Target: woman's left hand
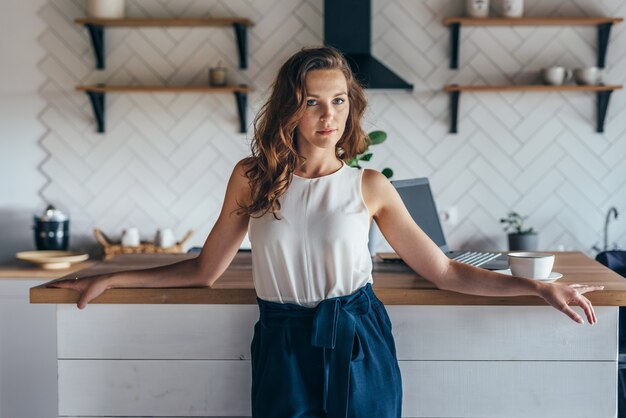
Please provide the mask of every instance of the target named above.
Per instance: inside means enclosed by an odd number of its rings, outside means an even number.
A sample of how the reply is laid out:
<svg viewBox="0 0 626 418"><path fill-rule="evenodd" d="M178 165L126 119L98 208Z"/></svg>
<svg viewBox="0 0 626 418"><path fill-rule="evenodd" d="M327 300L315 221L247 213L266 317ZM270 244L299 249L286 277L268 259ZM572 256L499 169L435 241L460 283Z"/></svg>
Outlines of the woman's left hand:
<svg viewBox="0 0 626 418"><path fill-rule="evenodd" d="M542 285L539 291L539 295L544 299L552 306L565 314L575 321L582 324L583 320L569 305L573 305L581 307L584 311L587 317L588 322L592 325L597 322L595 312L591 303L583 294L591 291L602 290L605 286L598 286L574 284L570 285L556 284L547 283Z"/></svg>

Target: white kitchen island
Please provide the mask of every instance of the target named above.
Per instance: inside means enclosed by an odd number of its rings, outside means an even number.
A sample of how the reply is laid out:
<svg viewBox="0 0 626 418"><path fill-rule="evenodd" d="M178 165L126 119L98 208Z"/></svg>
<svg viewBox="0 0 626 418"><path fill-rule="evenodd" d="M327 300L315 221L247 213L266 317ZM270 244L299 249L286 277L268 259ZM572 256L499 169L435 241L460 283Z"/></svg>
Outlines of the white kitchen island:
<svg viewBox="0 0 626 418"><path fill-rule="evenodd" d="M441 291L401 266L388 267L376 272L374 290L386 305L391 318L403 380L403 417L616 417L617 345L618 305L626 299L626 288L621 277L580 253L557 253L555 270L565 274L564 282L603 283L607 290L589 295L596 308L598 323L593 326L577 324L536 298L483 298ZM250 417L250 341L258 313L250 276L249 254L241 254L212 289L111 289L84 310L75 308L76 294L70 290L39 287L31 289L31 303L57 303L59 417L136 416ZM179 258L172 256L132 256L119 258L81 273L172 262Z"/></svg>

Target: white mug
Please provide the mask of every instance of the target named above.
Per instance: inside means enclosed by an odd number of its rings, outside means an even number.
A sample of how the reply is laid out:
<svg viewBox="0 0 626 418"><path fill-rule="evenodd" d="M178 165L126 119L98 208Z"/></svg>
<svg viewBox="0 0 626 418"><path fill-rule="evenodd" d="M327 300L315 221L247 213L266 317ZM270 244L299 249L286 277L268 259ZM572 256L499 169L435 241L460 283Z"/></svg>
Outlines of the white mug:
<svg viewBox="0 0 626 418"><path fill-rule="evenodd" d="M559 66L554 66L547 68L543 69L542 73L543 77L543 81L547 84L552 85L561 85L569 81L572 77L572 71L563 67Z"/></svg>
<svg viewBox="0 0 626 418"><path fill-rule="evenodd" d="M137 227L132 227L123 231L121 242L122 246L135 247L140 245L140 240L139 231Z"/></svg>
<svg viewBox="0 0 626 418"><path fill-rule="evenodd" d="M155 244L159 247L164 248L168 248L174 246L176 242L173 231L168 228L156 231Z"/></svg>
<svg viewBox="0 0 626 418"><path fill-rule="evenodd" d="M551 273L555 258L554 254L544 254L533 252L516 252L508 254L509 265L513 276L538 279L547 279Z"/></svg>
<svg viewBox="0 0 626 418"><path fill-rule="evenodd" d="M489 13L489 0L466 0L466 11L468 16L475 17L487 17Z"/></svg>
<svg viewBox="0 0 626 418"><path fill-rule="evenodd" d="M588 67L584 68L579 68L575 69L573 73L576 83L582 85L595 85L601 83L601 73L599 67Z"/></svg>

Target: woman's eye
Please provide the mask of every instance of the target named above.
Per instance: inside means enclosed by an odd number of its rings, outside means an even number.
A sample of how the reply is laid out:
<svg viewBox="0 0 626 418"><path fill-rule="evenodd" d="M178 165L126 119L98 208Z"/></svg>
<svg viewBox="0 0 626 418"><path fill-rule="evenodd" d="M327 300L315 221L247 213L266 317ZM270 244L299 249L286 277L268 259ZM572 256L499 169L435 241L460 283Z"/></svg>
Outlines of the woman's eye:
<svg viewBox="0 0 626 418"><path fill-rule="evenodd" d="M317 104L317 101L313 99L308 99L306 103L307 106L313 106Z"/></svg>
<svg viewBox="0 0 626 418"><path fill-rule="evenodd" d="M343 104L345 101L345 99L341 98L336 98L335 101L336 104Z"/></svg>

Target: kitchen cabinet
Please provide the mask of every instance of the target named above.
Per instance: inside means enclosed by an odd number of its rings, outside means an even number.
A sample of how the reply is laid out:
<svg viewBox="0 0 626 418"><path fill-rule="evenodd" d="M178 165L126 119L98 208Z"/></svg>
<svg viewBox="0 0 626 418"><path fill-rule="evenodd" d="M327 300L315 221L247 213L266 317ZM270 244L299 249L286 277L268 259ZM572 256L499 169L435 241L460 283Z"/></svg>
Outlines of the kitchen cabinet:
<svg viewBox="0 0 626 418"><path fill-rule="evenodd" d="M597 25L598 35L598 52L597 67L604 68L611 28L615 24L622 22L624 18L598 17L555 17L487 18L455 17L444 19L443 24L450 27L450 69L458 69L458 62L460 46L460 26L520 26L589 25ZM570 85L552 86L533 85L477 86L470 86L446 85L443 90L449 94L450 100L450 133L458 133L458 106L461 92L495 92L518 91L565 91L596 92L596 131L600 133L604 132L604 123L611 93L615 90L622 89L622 85L612 85L574 86Z"/></svg>
<svg viewBox="0 0 626 418"><path fill-rule="evenodd" d="M46 305L30 305L29 300L29 289L50 279L44 279L9 277L0 277L0 418L13 418L26 417L49 418L57 417L57 365L56 342L56 306Z"/></svg>
<svg viewBox="0 0 626 418"><path fill-rule="evenodd" d="M30 304L29 297L30 289L56 278L77 270L92 266L94 262L90 261L74 264L70 269L56 270L46 270L33 267L23 262L14 261L0 264L0 418L51 418L58 417L57 412L57 353L56 310L55 306Z"/></svg>
<svg viewBox="0 0 626 418"><path fill-rule="evenodd" d="M589 293L599 321L594 326L580 325L535 297L480 297L439 290L403 265L374 265L374 291L387 307L392 323L403 384L403 417L545 417L616 418L618 306L626 295L626 285L620 276L579 252L556 253L555 270L564 273L563 283L605 284L605 291ZM165 416L242 417L250 415L250 344L258 314L251 274L250 254L240 253L212 288L172 288L110 289L83 310L76 309L77 292L40 286L31 290L31 302L56 304L57 311L59 387L59 416L84 417L107 416ZM194 255L121 255L78 275L168 264Z"/></svg>

